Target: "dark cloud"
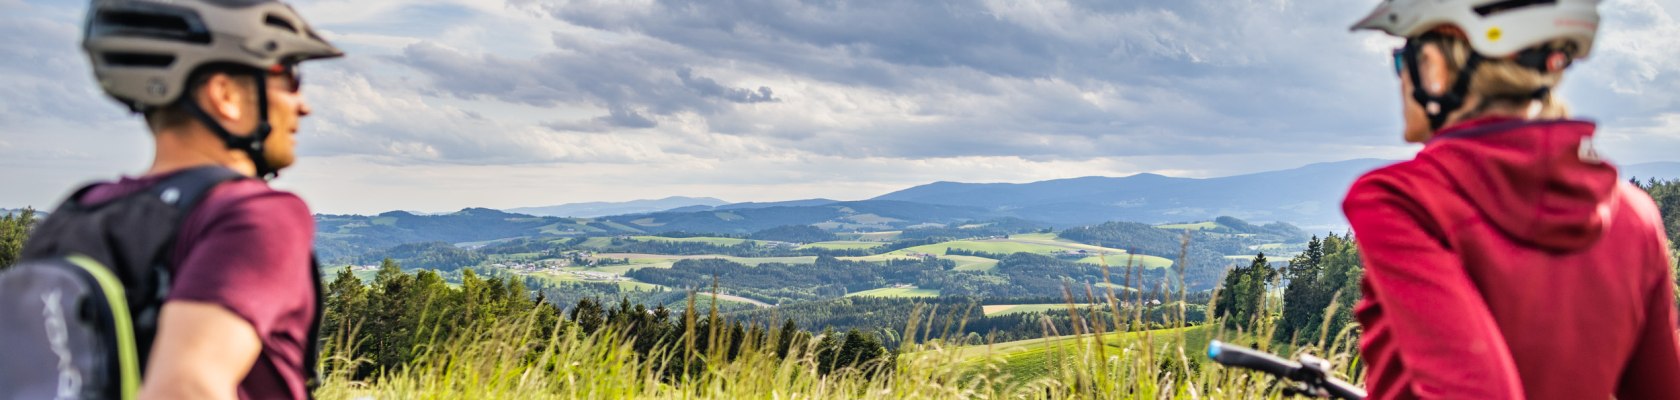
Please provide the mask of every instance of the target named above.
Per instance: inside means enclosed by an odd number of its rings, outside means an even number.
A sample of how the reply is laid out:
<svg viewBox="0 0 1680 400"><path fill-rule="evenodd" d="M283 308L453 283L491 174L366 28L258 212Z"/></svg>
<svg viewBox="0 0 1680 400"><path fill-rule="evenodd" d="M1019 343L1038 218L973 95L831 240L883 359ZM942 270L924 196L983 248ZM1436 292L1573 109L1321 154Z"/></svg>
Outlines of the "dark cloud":
<svg viewBox="0 0 1680 400"><path fill-rule="evenodd" d="M755 91L742 88L732 88L726 87L709 78L694 76L692 69L684 67L677 70L676 74L683 84L705 96L721 98L736 103L754 103L779 101L773 96L772 88L761 86Z"/></svg>
<svg viewBox="0 0 1680 400"><path fill-rule="evenodd" d="M723 0L701 5L677 0L647 3L514 1L514 6L543 12L555 19L615 34L614 46L558 32L554 41L562 50L533 58L555 70L567 70L572 58L591 53L594 65L614 65L599 72L546 76L594 84L574 88L591 94L597 107L633 105L660 116L696 111L715 132L759 138L818 153L915 158L972 155L1014 155L1050 159L1146 153L1236 152L1279 143L1367 143L1392 137L1393 77L1383 74L1384 58L1364 53L1358 36L1347 33L1345 25L1372 5L1332 0L1231 2L1221 0L1089 2L992 2L977 0L898 2L769 1ZM778 98L796 112L818 107L809 96L789 96L791 90L753 90L719 83L697 72L720 68L752 76L784 76L786 80L870 90L915 105L910 116L883 115L863 126L845 128L773 123L718 102L745 104ZM693 66L675 69L676 83L690 92L673 94L659 74L671 65ZM1098 106L1091 96L1116 104ZM543 86L563 86L544 78Z"/></svg>
<svg viewBox="0 0 1680 400"><path fill-rule="evenodd" d="M658 126L657 121L637 111L620 106L608 107L608 115L580 121L553 121L542 123L544 127L557 131L570 132L603 133L621 129L639 129L654 128Z"/></svg>

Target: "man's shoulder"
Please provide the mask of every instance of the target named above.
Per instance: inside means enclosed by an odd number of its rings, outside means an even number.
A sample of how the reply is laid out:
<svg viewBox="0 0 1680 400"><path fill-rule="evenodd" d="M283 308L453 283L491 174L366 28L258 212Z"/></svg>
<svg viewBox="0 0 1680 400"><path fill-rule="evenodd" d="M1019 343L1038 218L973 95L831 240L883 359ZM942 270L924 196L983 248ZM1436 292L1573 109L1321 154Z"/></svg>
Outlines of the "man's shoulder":
<svg viewBox="0 0 1680 400"><path fill-rule="evenodd" d="M313 231L313 219L306 203L294 193L274 189L261 180L247 178L225 182L210 190L182 224L185 232L202 231L216 225L229 224L244 226L254 226L265 229Z"/></svg>
<svg viewBox="0 0 1680 400"><path fill-rule="evenodd" d="M307 204L299 197L293 193L272 188L266 182L255 179L246 178L225 182L212 189L201 204L201 209L208 209L239 213L250 212L258 212L267 214L280 213L301 212L304 217L309 215Z"/></svg>

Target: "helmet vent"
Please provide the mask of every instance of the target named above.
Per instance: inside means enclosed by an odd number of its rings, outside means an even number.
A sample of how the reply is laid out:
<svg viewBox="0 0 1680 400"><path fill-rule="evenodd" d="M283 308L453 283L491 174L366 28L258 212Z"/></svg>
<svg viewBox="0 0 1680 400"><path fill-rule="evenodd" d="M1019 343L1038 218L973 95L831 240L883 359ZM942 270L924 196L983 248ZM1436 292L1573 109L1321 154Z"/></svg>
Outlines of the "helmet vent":
<svg viewBox="0 0 1680 400"><path fill-rule="evenodd" d="M1557 0L1508 0L1481 5L1473 8L1474 12L1483 17L1491 15L1523 8L1542 5L1553 5L1557 4Z"/></svg>
<svg viewBox="0 0 1680 400"><path fill-rule="evenodd" d="M294 33L298 33L298 29L290 22L285 19L273 14L267 14L264 21L266 25L286 30Z"/></svg>
<svg viewBox="0 0 1680 400"><path fill-rule="evenodd" d="M209 43L211 38L209 33L196 14L189 10L158 7L150 9L140 10L117 9L100 11L92 24L92 33L101 36L134 36L199 43Z"/></svg>
<svg viewBox="0 0 1680 400"><path fill-rule="evenodd" d="M165 68L171 65L175 61L175 57L171 55L136 53L123 53L113 52L103 54L103 59L107 65L118 67L146 67Z"/></svg>

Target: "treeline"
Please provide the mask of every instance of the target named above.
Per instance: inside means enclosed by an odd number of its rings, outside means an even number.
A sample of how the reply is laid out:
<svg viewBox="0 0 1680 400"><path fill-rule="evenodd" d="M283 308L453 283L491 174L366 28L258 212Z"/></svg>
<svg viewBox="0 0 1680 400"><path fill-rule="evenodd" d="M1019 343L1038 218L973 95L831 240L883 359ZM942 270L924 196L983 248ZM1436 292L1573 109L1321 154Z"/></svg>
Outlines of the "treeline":
<svg viewBox="0 0 1680 400"><path fill-rule="evenodd" d="M959 239L981 237L995 237L1008 236L1014 234L1041 232L1048 233L1051 228L1049 224L1017 218L1009 217L976 222L951 224L940 227L936 227L905 229L900 233L899 238L904 239L949 238Z"/></svg>
<svg viewBox="0 0 1680 400"><path fill-rule="evenodd" d="M751 240L734 245L725 246L702 242L655 240L643 240L615 238L611 242L611 247L607 249L616 252L673 255L726 255L738 257L788 257L814 255L813 252L785 246L766 246Z"/></svg>
<svg viewBox="0 0 1680 400"><path fill-rule="evenodd" d="M610 242L610 247L603 249L617 252L680 255L725 255L737 257L790 257L811 256L860 257L881 254L912 247L946 242L957 239L946 237L934 237L930 238L898 240L873 247L861 249L834 249L814 247L802 248L783 246L770 246L749 240L736 245L725 246L701 242L685 242L654 240L640 240L616 238Z"/></svg>
<svg viewBox="0 0 1680 400"><path fill-rule="evenodd" d="M1224 319L1229 327L1272 327L1274 340L1293 344L1334 343L1342 329L1355 323L1352 312L1361 295L1360 282L1363 272L1356 243L1351 235L1332 235L1321 239L1315 236L1311 238L1305 251L1293 258L1285 268L1272 268L1263 254L1257 255L1249 265L1229 271L1219 292L1213 315ZM1281 286L1283 290L1280 305L1267 304L1270 299L1266 294ZM1325 315L1333 301L1337 306L1332 314ZM1355 333L1346 344L1358 340Z"/></svg>
<svg viewBox="0 0 1680 400"><path fill-rule="evenodd" d="M0 269L6 268L17 262L21 254L23 246L37 221L36 213L31 207L15 212L6 212L0 219Z"/></svg>
<svg viewBox="0 0 1680 400"><path fill-rule="evenodd" d="M705 289L716 283L722 292L774 304L779 304L839 297L851 292L885 287L892 284L916 282L925 275L948 271L956 266L953 261L936 259L894 260L878 263L840 260L830 256L820 256L811 264L764 263L754 267L722 259L694 259L677 261L671 268L642 268L627 272L625 276L644 282L671 287Z"/></svg>
<svg viewBox="0 0 1680 400"><path fill-rule="evenodd" d="M392 259L410 268L439 270L440 271L454 271L466 267L479 265L488 258L482 253L458 247L449 243L441 242L425 242L398 245L387 249L358 257L356 265L369 265L380 262L384 259Z"/></svg>
<svg viewBox="0 0 1680 400"><path fill-rule="evenodd" d="M321 330L339 354L348 354L366 361L349 368L358 379L379 371L395 369L417 359L422 353L429 338L447 338L481 326L490 326L528 314L542 338L552 333L561 314L557 308L548 306L530 295L523 282L513 278L481 278L470 269L463 270L459 287L451 287L441 275L429 270L419 270L412 274L404 273L394 260L384 260L372 282L365 284L348 268L342 269L324 289L324 313Z"/></svg>
<svg viewBox="0 0 1680 400"><path fill-rule="evenodd" d="M952 271L942 274L928 275L917 281L917 286L926 289L937 289L944 296L987 297L1019 297L1052 296L1061 292L1066 287L1081 287L1088 285L1108 284L1134 288L1153 288L1162 285L1177 286L1168 277L1168 268L1110 268L1106 277L1100 266L1069 261L1031 253L1016 253L1002 257L993 271Z"/></svg>
<svg viewBox="0 0 1680 400"><path fill-rule="evenodd" d="M1657 205L1662 216L1665 229L1670 240L1671 250L1680 250L1680 241L1675 240L1680 234L1680 180L1661 180L1649 179L1641 183L1637 178L1633 178L1629 181L1649 193Z"/></svg>
<svg viewBox="0 0 1680 400"><path fill-rule="evenodd" d="M862 332L814 335L788 320L775 330L769 324L745 323L690 306L679 309L633 305L625 298L615 305L591 298L579 300L576 306L564 311L538 294L534 296L519 277L480 277L466 269L458 286L447 285L438 274L424 269L408 275L392 260L385 260L372 282L364 283L346 267L326 286L322 332L329 337L328 370L350 371L352 379L362 380L384 371L392 371L421 362L437 362L434 346L456 336L483 332L515 320L531 326L527 338L547 338L567 330L580 335L617 334L642 357L668 357L661 375L673 380L701 370L706 360L733 360L747 343L775 343L779 356L789 357L813 350L822 372L890 363L893 357L873 334ZM535 339L531 345L541 347L544 341Z"/></svg>
<svg viewBox="0 0 1680 400"><path fill-rule="evenodd" d="M1307 237L1306 232L1291 224L1283 222L1274 222L1263 225L1254 225L1238 218L1226 216L1220 216L1213 221L1220 226L1213 229L1213 232L1229 231L1233 233L1264 235L1271 235L1284 242L1296 242Z"/></svg>
<svg viewBox="0 0 1680 400"><path fill-rule="evenodd" d="M1167 268L1112 268L1105 277L1102 267L1028 253L1004 255L992 271L955 271L953 261L933 258L879 262L846 261L822 255L812 264L768 263L752 266L721 259L696 259L679 261L670 268L642 268L627 272L625 276L644 282L671 287L705 289L715 283L726 293L774 304L783 304L840 297L848 293L908 283L924 289L939 290L942 296L980 298L1052 297L1061 294L1065 288L1112 285L1119 288L1135 287L1147 291L1178 286Z"/></svg>
<svg viewBox="0 0 1680 400"><path fill-rule="evenodd" d="M836 240L836 236L832 233L810 225L787 225L758 231L749 236L750 239L798 243L812 243Z"/></svg>
<svg viewBox="0 0 1680 400"><path fill-rule="evenodd" d="M1135 222L1110 222L1094 226L1070 228L1060 233L1060 237L1082 243L1125 250L1138 254L1163 257L1177 261L1182 257L1187 264L1185 274L1186 284L1193 290L1208 290L1218 285L1222 272L1229 263L1221 252L1210 249L1210 243L1229 242L1233 239L1194 233L1187 239L1182 232L1174 232Z"/></svg>
<svg viewBox="0 0 1680 400"><path fill-rule="evenodd" d="M605 299L627 300L635 304L672 307L686 301L687 293L683 291L669 290L664 288L646 289L627 289L616 283L565 281L551 281L536 279L527 279L527 286L548 302L559 307L571 307L586 299L596 300Z"/></svg>
<svg viewBox="0 0 1680 400"><path fill-rule="evenodd" d="M454 213L439 215L421 215L400 211L386 212L373 217L353 215L315 215L317 231L328 235L317 235L315 242L316 251L322 260L334 262L345 262L367 253L407 243L436 242L457 243L482 241L516 237L540 236L544 227L573 224L576 220L556 217L537 217L481 208L468 208Z"/></svg>
<svg viewBox="0 0 1680 400"><path fill-rule="evenodd" d="M956 248L946 247L944 255L969 256L988 258L996 260L1001 260L1009 255L1006 253L997 253L974 250L968 250L960 248Z"/></svg>

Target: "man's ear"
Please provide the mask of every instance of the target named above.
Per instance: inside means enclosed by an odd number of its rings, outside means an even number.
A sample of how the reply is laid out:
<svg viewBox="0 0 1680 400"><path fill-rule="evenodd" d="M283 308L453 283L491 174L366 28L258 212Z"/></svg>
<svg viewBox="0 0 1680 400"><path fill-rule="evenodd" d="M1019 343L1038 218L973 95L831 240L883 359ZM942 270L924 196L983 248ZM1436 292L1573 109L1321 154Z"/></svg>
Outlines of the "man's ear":
<svg viewBox="0 0 1680 400"><path fill-rule="evenodd" d="M1419 71L1422 80L1421 85L1426 92L1432 95L1438 96L1446 93L1449 87L1453 84L1452 80L1456 78L1449 69L1445 53L1439 44L1433 43L1427 43L1421 47L1418 55Z"/></svg>
<svg viewBox="0 0 1680 400"><path fill-rule="evenodd" d="M221 123L225 125L235 125L242 118L244 109L243 104L247 102L246 97L250 95L235 79L225 73L215 73L210 75L208 79L201 87L199 100L201 108Z"/></svg>

